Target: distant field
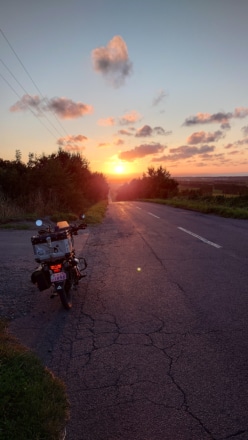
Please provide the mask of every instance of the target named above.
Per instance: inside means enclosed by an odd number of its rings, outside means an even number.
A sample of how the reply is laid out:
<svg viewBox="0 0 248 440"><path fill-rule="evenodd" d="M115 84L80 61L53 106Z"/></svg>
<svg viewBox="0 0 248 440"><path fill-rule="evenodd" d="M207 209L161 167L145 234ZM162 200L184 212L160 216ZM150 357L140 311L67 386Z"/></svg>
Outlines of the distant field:
<svg viewBox="0 0 248 440"><path fill-rule="evenodd" d="M248 195L248 174L247 176L213 177L181 177L176 179L179 184L179 190L181 194L187 191L199 191L203 194L222 195Z"/></svg>
<svg viewBox="0 0 248 440"><path fill-rule="evenodd" d="M175 207L202 212L208 214L215 214L224 217L242 219L248 219L248 176L237 177L205 177L199 178L189 177L176 179L179 183L179 192L174 198L146 200L155 203L164 204Z"/></svg>

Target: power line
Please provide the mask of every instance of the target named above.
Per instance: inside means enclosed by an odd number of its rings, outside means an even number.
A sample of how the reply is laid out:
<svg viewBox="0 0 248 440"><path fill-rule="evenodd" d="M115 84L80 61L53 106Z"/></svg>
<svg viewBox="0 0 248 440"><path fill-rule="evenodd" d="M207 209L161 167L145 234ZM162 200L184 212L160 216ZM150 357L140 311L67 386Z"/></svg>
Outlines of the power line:
<svg viewBox="0 0 248 440"><path fill-rule="evenodd" d="M38 87L27 70L21 60L12 46L2 30L1 28L0 31L2 35L11 49L22 66L24 70L32 82L35 87L39 92L42 96L42 94Z"/></svg>
<svg viewBox="0 0 248 440"><path fill-rule="evenodd" d="M46 99L43 95L38 86L33 79L26 68L18 55L9 41L4 32L0 28L0 32L11 49L14 54L18 60L29 78L33 84L40 95L44 100ZM17 82L20 86L25 92L27 94L30 96L29 94L24 88L14 75L2 60L1 61L5 66L6 68ZM54 111L53 114L57 122L60 126L66 135L68 135L67 131L65 129L58 119ZM61 137L61 134L53 124L49 120L46 115L42 112L45 117L55 129L59 134Z"/></svg>
<svg viewBox="0 0 248 440"><path fill-rule="evenodd" d="M57 139L57 138L54 134L35 113L32 108L28 105L29 110L31 111L34 116L38 119L41 124L42 125L49 131L51 135ZM0 75L2 78L7 84L11 89L17 96L20 100L21 98L21 97L12 86L4 76L0 73Z"/></svg>
<svg viewBox="0 0 248 440"><path fill-rule="evenodd" d="M8 67L1 58L0 60L1 62L7 70L19 85L25 93L29 96L30 96L26 89L25 89L16 77L11 71ZM49 123L57 133L61 136L61 134L56 127L49 119L44 112L40 109L39 109L42 114ZM28 107L31 108L31 106ZM34 111L33 114L35 114Z"/></svg>

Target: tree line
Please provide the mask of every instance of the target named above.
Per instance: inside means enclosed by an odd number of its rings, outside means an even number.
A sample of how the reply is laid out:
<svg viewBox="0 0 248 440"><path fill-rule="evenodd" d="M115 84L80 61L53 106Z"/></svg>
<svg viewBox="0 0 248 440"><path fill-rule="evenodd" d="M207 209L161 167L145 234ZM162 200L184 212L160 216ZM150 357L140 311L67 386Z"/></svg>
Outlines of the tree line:
<svg viewBox="0 0 248 440"><path fill-rule="evenodd" d="M156 169L153 167L148 168L147 172L143 174L142 178L134 179L130 182L123 185L117 190L116 199L118 201L124 200L145 199L160 198L164 199L166 198L175 196L178 192L178 183L175 179L171 178L170 173L164 168L161 166Z"/></svg>
<svg viewBox="0 0 248 440"><path fill-rule="evenodd" d="M105 176L101 173L90 171L88 161L78 153L70 153L60 149L55 153L48 155L42 154L39 158L32 153L29 153L29 159L26 165L21 159L21 152L17 149L15 160L11 161L0 159L0 188L1 192L4 196L27 212L34 212L49 215L55 212L70 212L80 214L84 210L91 205L107 198L109 189Z"/></svg>

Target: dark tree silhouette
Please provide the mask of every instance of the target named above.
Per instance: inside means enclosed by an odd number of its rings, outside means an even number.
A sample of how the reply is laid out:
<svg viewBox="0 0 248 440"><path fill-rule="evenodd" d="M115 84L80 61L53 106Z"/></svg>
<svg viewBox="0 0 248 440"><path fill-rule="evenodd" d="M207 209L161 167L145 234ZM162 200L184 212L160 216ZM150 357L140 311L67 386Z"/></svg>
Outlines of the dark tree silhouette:
<svg viewBox="0 0 248 440"><path fill-rule="evenodd" d="M29 159L27 164L21 163L21 152L17 149L15 161L5 161L0 158L0 189L2 193L28 211L33 210L39 210L49 214L55 211L66 212L73 212L78 214L94 203L107 198L108 192L108 185L104 175L97 173L92 173L89 168L89 162L79 154L72 154L59 149L57 153L54 153L48 156L44 154L37 158L33 153L29 153Z"/></svg>
<svg viewBox="0 0 248 440"><path fill-rule="evenodd" d="M178 182L171 177L169 172L161 166L156 169L153 167L148 168L147 172L143 174L142 178L132 180L131 182L123 185L118 189L116 199L119 200L132 200L140 198L167 198L177 194L178 190Z"/></svg>

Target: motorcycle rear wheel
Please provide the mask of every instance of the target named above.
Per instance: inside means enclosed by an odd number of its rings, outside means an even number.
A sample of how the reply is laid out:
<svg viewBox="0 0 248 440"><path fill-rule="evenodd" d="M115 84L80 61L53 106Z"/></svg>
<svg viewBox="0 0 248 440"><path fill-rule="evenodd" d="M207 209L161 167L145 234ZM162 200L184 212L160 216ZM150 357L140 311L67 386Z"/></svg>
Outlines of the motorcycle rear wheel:
<svg viewBox="0 0 248 440"><path fill-rule="evenodd" d="M59 292L60 299L63 306L66 310L70 310L72 306L72 295L71 284L68 282L66 282L63 289L62 288Z"/></svg>

